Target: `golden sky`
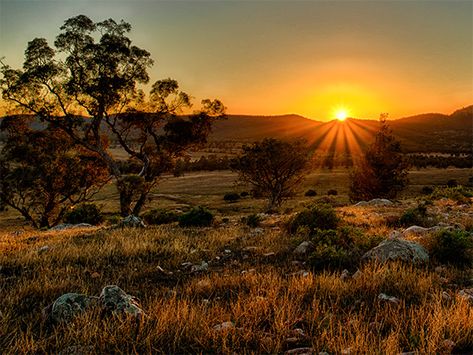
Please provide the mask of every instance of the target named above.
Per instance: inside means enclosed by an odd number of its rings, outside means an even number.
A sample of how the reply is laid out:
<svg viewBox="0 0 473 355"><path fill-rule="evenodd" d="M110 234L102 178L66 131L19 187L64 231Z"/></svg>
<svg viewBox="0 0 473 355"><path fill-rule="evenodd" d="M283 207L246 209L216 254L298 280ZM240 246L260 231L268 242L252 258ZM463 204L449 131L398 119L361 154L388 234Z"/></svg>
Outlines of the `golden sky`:
<svg viewBox="0 0 473 355"><path fill-rule="evenodd" d="M52 43L63 20L82 13L97 21L109 18L131 22L133 29L131 36L135 44L150 51L156 64L150 71L152 80L168 77L177 78L182 88L197 99L217 97L224 101L229 113L265 115L295 113L319 120L333 120L338 109L344 107L350 116L362 118L377 118L381 112L387 112L393 118L428 112L450 113L454 110L473 103L473 6L471 1L186 1L105 0L99 1L46 1L0 0L0 57L13 67L21 66L23 53L28 41L36 37L45 37Z"/></svg>

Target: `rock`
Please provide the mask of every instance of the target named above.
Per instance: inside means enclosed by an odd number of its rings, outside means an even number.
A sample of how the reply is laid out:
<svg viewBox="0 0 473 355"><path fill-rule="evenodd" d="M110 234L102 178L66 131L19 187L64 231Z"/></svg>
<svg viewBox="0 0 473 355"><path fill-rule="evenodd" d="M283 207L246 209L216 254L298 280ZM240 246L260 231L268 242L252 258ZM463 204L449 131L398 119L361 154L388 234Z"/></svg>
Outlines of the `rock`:
<svg viewBox="0 0 473 355"><path fill-rule="evenodd" d="M248 252L254 252L258 250L258 247L254 246L246 246L248 247L244 247L243 250L243 251Z"/></svg>
<svg viewBox="0 0 473 355"><path fill-rule="evenodd" d="M71 224L63 223L65 224L59 224L49 229L49 231L59 231L72 229L85 228L89 228L94 226L92 225L87 223Z"/></svg>
<svg viewBox="0 0 473 355"><path fill-rule="evenodd" d="M140 307L135 297L129 295L119 287L115 285L108 285L103 288L100 295L100 299L105 308L109 311L116 314L123 314L130 315L139 319L144 316L144 312Z"/></svg>
<svg viewBox="0 0 473 355"><path fill-rule="evenodd" d="M384 263L390 261L402 261L417 264L423 264L429 262L429 256L424 247L411 241L399 239L388 239L380 243L380 244L363 255L362 260L375 260Z"/></svg>
<svg viewBox="0 0 473 355"><path fill-rule="evenodd" d="M353 279L357 279L362 276L362 272L359 270L357 270L352 276Z"/></svg>
<svg viewBox="0 0 473 355"><path fill-rule="evenodd" d="M473 288L468 288L470 289L464 289L459 291L458 294L461 297L468 301L473 303Z"/></svg>
<svg viewBox="0 0 473 355"><path fill-rule="evenodd" d="M340 277L342 281L346 281L347 280L350 278L350 274L348 270L346 269L345 268L342 272Z"/></svg>
<svg viewBox="0 0 473 355"><path fill-rule="evenodd" d="M199 264L192 265L191 270L191 272L202 272L207 271L209 266L207 262L203 261Z"/></svg>
<svg viewBox="0 0 473 355"><path fill-rule="evenodd" d="M46 307L43 312L47 319L55 323L66 323L72 320L74 317L83 312L96 302L97 298L88 296L83 294L73 293L68 293L61 296L55 300L52 306Z"/></svg>
<svg viewBox="0 0 473 355"><path fill-rule="evenodd" d="M456 343L450 339L445 339L445 340L441 342L440 346L443 351L441 352L444 353L451 353L455 347L456 345Z"/></svg>
<svg viewBox="0 0 473 355"><path fill-rule="evenodd" d="M124 218L119 222L119 226L123 228L127 227L130 228L145 228L146 226L142 220L138 217L133 215L130 215Z"/></svg>
<svg viewBox="0 0 473 355"><path fill-rule="evenodd" d="M400 303L400 299L397 298L393 296L389 296L383 293L381 293L378 295L378 299L381 301L384 301L389 303L394 304L396 305Z"/></svg>
<svg viewBox="0 0 473 355"><path fill-rule="evenodd" d="M381 199L377 198L369 201L361 201L355 204L355 206L388 206L393 205L393 202L387 199Z"/></svg>
<svg viewBox="0 0 473 355"><path fill-rule="evenodd" d="M311 252L315 249L315 245L311 242L309 241L305 241L298 245L295 249L294 248L293 254L300 255L306 255Z"/></svg>
<svg viewBox="0 0 473 355"><path fill-rule="evenodd" d="M93 272L91 275L91 278L95 278L93 279L98 278L100 277L100 274L97 272Z"/></svg>
<svg viewBox="0 0 473 355"><path fill-rule="evenodd" d="M265 257L271 257L275 256L275 253L273 252L269 252L262 255Z"/></svg>
<svg viewBox="0 0 473 355"><path fill-rule="evenodd" d="M311 355L315 353L315 351L313 348L307 347L303 347L305 348L297 348L289 350L284 353L286 355Z"/></svg>
<svg viewBox="0 0 473 355"><path fill-rule="evenodd" d="M404 235L415 234L422 234L420 235L426 234L432 231L432 229L430 228L425 228L420 226L414 225L403 230L402 234Z"/></svg>
<svg viewBox="0 0 473 355"><path fill-rule="evenodd" d="M235 328L234 323L230 321L228 321L214 326L213 329L216 331L224 331L229 330Z"/></svg>
<svg viewBox="0 0 473 355"><path fill-rule="evenodd" d="M44 253L50 250L52 248L48 245L45 245L37 249L38 253Z"/></svg>

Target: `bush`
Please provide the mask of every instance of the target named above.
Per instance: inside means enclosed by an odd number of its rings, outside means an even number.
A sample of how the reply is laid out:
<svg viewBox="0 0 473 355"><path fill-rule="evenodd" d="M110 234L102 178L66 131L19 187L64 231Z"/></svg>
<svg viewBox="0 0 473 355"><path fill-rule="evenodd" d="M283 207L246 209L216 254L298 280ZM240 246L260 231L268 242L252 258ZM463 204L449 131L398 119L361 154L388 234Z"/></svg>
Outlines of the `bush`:
<svg viewBox="0 0 473 355"><path fill-rule="evenodd" d="M306 191L305 194L306 197L312 197L317 195L317 192L315 190L311 189L310 189Z"/></svg>
<svg viewBox="0 0 473 355"><path fill-rule="evenodd" d="M317 204L305 210L300 212L290 219L287 225L288 232L292 234L297 233L299 228L304 227L308 228L309 233L312 234L317 229L325 230L330 229L335 229L337 226L339 221L335 211L330 205L324 204Z"/></svg>
<svg viewBox="0 0 473 355"><path fill-rule="evenodd" d="M241 197L245 197L249 196L249 192L245 191L241 192L240 195Z"/></svg>
<svg viewBox="0 0 473 355"><path fill-rule="evenodd" d="M460 230L442 230L436 235L432 245L432 257L442 263L449 263L461 266L468 266L472 264L473 258L472 250L473 246L473 236L471 232Z"/></svg>
<svg viewBox="0 0 473 355"><path fill-rule="evenodd" d="M433 193L434 189L433 187L429 186L424 186L421 191L423 195L429 195Z"/></svg>
<svg viewBox="0 0 473 355"><path fill-rule="evenodd" d="M209 226L212 224L214 217L210 211L204 207L200 206L195 207L188 212L183 214L179 218L179 226L184 227L202 227Z"/></svg>
<svg viewBox="0 0 473 355"><path fill-rule="evenodd" d="M436 187L430 197L433 200L437 200L443 198L447 198L458 202L459 203L469 203L472 196L473 198L473 189L466 187L460 185L455 187Z"/></svg>
<svg viewBox="0 0 473 355"><path fill-rule="evenodd" d="M427 207L423 204L419 204L417 207L406 210L402 215L399 220L399 224L402 226L407 227L414 225L425 227L430 227L434 222L433 218L428 216L427 211Z"/></svg>
<svg viewBox="0 0 473 355"><path fill-rule="evenodd" d="M458 186L458 184L457 180L453 179L451 179L447 181L447 187L454 187Z"/></svg>
<svg viewBox="0 0 473 355"><path fill-rule="evenodd" d="M330 195L334 196L338 195L338 191L334 189L330 189L329 191L328 189L327 195L332 196Z"/></svg>
<svg viewBox="0 0 473 355"><path fill-rule="evenodd" d="M146 224L153 225L157 225L166 224L178 221L179 217L180 216L176 213L172 211L168 211L163 209L153 209L147 211L143 213L141 217L142 217Z"/></svg>
<svg viewBox="0 0 473 355"><path fill-rule="evenodd" d="M259 215L255 214L252 214L248 216L243 218L244 223L248 226L252 228L255 228L259 226L262 219Z"/></svg>
<svg viewBox="0 0 473 355"><path fill-rule="evenodd" d="M71 210L66 213L63 220L67 223L73 224L86 223L94 225L100 224L104 219L100 209L96 204L92 203L82 203L75 206Z"/></svg>
<svg viewBox="0 0 473 355"><path fill-rule="evenodd" d="M240 199L240 195L237 193L229 193L225 194L223 199L228 202L234 202Z"/></svg>
<svg viewBox="0 0 473 355"><path fill-rule="evenodd" d="M353 263L353 259L350 252L346 249L332 245L317 245L315 251L310 255L309 259L309 263L311 267L317 270L328 268L346 268L350 267Z"/></svg>

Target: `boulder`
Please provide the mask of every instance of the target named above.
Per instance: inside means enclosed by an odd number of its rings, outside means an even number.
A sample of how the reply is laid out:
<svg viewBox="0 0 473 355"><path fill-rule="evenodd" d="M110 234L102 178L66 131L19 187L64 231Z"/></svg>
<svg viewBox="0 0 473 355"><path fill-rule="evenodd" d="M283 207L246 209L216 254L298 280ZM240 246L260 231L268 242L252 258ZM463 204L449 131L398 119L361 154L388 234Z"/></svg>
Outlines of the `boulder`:
<svg viewBox="0 0 473 355"><path fill-rule="evenodd" d="M119 222L119 226L123 228L127 227L130 228L145 228L146 226L142 220L138 217L134 215L130 215L124 218Z"/></svg>
<svg viewBox="0 0 473 355"><path fill-rule="evenodd" d="M428 233L432 231L432 228L425 228L420 226L414 225L403 230L402 234L404 235L415 234L420 234L422 235Z"/></svg>
<svg viewBox="0 0 473 355"><path fill-rule="evenodd" d="M361 201L355 204L355 206L388 206L393 205L393 202L387 199L382 199L376 198L369 201Z"/></svg>
<svg viewBox="0 0 473 355"><path fill-rule="evenodd" d="M104 287L100 295L100 299L103 305L107 311L117 314L121 314L130 315L137 318L140 318L144 316L144 312L140 307L135 297L129 295L119 287L115 285L109 285Z"/></svg>
<svg viewBox="0 0 473 355"><path fill-rule="evenodd" d="M73 293L68 293L63 295L56 299L52 305L48 307L43 311L45 316L50 320L55 323L59 323L68 322L72 320L75 316L83 312L87 309L97 301L97 297L91 297L83 294Z"/></svg>
<svg viewBox="0 0 473 355"><path fill-rule="evenodd" d="M306 255L311 252L315 249L315 247L313 243L309 241L305 241L298 245L294 250L293 253L297 255Z"/></svg>
<svg viewBox="0 0 473 355"><path fill-rule="evenodd" d="M362 260L375 260L384 263L390 261L401 261L416 264L422 264L429 261L429 256L424 247L411 241L400 239L387 239L380 243L380 244L363 255Z"/></svg>

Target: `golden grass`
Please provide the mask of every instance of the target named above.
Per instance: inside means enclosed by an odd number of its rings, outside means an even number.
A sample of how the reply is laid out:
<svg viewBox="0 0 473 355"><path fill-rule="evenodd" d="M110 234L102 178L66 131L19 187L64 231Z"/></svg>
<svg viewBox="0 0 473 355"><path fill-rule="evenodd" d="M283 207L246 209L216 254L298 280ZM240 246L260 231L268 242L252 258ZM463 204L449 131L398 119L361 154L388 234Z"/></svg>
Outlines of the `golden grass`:
<svg viewBox="0 0 473 355"><path fill-rule="evenodd" d="M441 274L427 268L421 269L399 264L382 265L368 264L360 266L360 276L343 281L339 271L327 271L300 276L293 274L302 267L293 265L291 251L295 243L284 233L267 228L261 233L255 233L245 227L237 226L202 229L184 229L169 226L142 230L85 230L14 236L8 233L1 237L0 274L1 305L0 348L6 353L56 353L71 346L79 346L87 353L279 353L291 348L309 346L318 351L337 353L350 349L352 354L397 354L403 351L416 351L423 354L449 353L445 339L453 340L458 350L470 351L473 347L473 311L471 305L456 296L454 283L465 277L465 272L447 269ZM139 299L147 316L139 323L132 319L102 317L99 310L91 310L79 316L69 324L50 327L41 319L41 309L64 293L75 292L98 295L102 287L109 284L116 284ZM182 262L198 263L203 260L210 262L209 271L200 275L179 270ZM377 297L382 292L401 299L399 306L381 303ZM362 225L367 222L360 212L346 210L348 215L353 214L346 222ZM215 331L214 326L227 321L234 322L234 328ZM388 230L377 220L378 232L384 234ZM454 297L446 302L441 295L445 290ZM51 247L45 253L37 250L43 244ZM295 328L302 328L304 335L295 335ZM264 257L266 252L275 252L274 256ZM173 274L159 272L158 266ZM225 249L232 250L226 258Z"/></svg>

